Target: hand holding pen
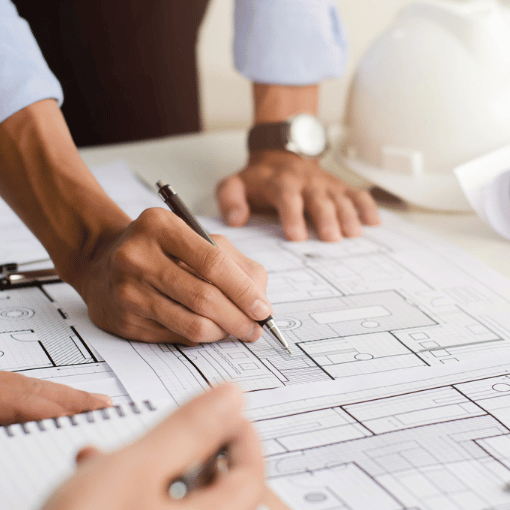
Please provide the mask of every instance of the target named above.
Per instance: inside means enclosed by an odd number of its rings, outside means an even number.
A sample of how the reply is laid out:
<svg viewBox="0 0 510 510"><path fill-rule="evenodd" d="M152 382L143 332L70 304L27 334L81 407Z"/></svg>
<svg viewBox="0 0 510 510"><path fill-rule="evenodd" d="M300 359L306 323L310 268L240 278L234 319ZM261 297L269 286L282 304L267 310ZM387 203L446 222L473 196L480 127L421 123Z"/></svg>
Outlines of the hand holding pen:
<svg viewBox="0 0 510 510"><path fill-rule="evenodd" d="M223 384L199 396L179 409L135 442L111 453L103 453L88 446L78 454L78 470L48 500L42 510L68 510L88 508L97 510L172 509L203 510L219 509L240 510L253 510L258 507L264 491L264 465L261 447L254 428L243 416L243 400L241 392L232 384ZM217 451L225 446L228 451L228 468L214 472L205 469ZM190 473L204 470L209 474L201 480L190 482ZM181 493L174 487L187 484Z"/></svg>
<svg viewBox="0 0 510 510"><path fill-rule="evenodd" d="M165 185L159 180L157 185L160 196L174 213L182 219L186 223L197 233L212 245L218 247L214 241L208 234L196 218L186 206L175 191L170 185ZM272 334L283 346L289 354L291 353L287 342L275 322L272 316L268 315L264 320L257 320L258 325L267 327Z"/></svg>

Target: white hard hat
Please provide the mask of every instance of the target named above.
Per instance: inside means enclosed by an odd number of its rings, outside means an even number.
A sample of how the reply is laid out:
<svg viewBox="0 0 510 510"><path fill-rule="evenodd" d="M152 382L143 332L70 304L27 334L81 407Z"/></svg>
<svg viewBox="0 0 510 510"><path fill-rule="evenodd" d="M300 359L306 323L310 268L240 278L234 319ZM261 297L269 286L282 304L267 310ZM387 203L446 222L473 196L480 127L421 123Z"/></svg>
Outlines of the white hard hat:
<svg viewBox="0 0 510 510"><path fill-rule="evenodd" d="M410 5L401 11L390 28L376 40L363 57L352 83L346 111L347 134L337 150L336 156L343 164L369 181L409 202L422 207L444 210L466 211L471 209L453 172L456 166L493 151L510 145L510 25L507 20L508 11L494 0L436 1Z"/></svg>

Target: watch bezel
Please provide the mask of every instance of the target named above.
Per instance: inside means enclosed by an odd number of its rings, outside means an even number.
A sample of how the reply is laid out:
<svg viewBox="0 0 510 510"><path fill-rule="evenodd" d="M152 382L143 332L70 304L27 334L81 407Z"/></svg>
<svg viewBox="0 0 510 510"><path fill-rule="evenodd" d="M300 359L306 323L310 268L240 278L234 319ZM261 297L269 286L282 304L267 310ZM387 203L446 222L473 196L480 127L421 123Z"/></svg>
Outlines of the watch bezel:
<svg viewBox="0 0 510 510"><path fill-rule="evenodd" d="M285 145L285 150L295 153L305 158L312 159L319 158L327 152L330 146L328 139L326 127L324 125L317 116L305 113L301 113L288 118L285 122L286 126L286 135L287 141ZM307 118L311 119L321 128L324 135L324 145L319 152L311 153L304 152L298 141L292 138L292 124L303 118Z"/></svg>
<svg viewBox="0 0 510 510"><path fill-rule="evenodd" d="M250 154L260 151L271 150L291 152L303 158L314 159L319 158L329 150L330 146L327 129L317 116L306 113L299 113L283 121L254 124L249 131L247 139L247 147ZM303 144L299 144L299 139L295 139L293 131L293 127L295 122L299 121L303 117L311 117L320 129L322 133L324 142L321 150L313 153L307 152L303 149Z"/></svg>

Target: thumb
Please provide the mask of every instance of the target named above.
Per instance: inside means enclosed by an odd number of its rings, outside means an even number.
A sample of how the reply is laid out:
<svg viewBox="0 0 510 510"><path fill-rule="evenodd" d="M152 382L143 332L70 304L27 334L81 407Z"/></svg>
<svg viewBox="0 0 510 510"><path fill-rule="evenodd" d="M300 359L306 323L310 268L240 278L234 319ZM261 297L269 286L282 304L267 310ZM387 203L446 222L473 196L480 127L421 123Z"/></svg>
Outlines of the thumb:
<svg viewBox="0 0 510 510"><path fill-rule="evenodd" d="M239 174L235 174L226 178L218 184L216 191L216 195L221 213L224 220L229 226L239 227L244 225L248 221L250 214L250 210L246 195L246 190L245 185Z"/></svg>
<svg viewBox="0 0 510 510"><path fill-rule="evenodd" d="M76 463L79 465L86 461L91 459L97 455L101 453L96 447L92 446L86 446L81 449L80 449L76 455Z"/></svg>

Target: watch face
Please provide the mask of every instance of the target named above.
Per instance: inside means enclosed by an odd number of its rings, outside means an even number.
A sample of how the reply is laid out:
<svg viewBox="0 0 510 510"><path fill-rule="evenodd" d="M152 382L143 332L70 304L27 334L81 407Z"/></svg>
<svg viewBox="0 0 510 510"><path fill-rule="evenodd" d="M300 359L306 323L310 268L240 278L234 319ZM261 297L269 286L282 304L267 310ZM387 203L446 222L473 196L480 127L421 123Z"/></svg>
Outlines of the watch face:
<svg viewBox="0 0 510 510"><path fill-rule="evenodd" d="M290 139L292 144L297 150L301 154L312 157L318 156L323 153L327 144L327 139L325 129L321 122L315 116L306 114L300 114L293 118L290 125Z"/></svg>

